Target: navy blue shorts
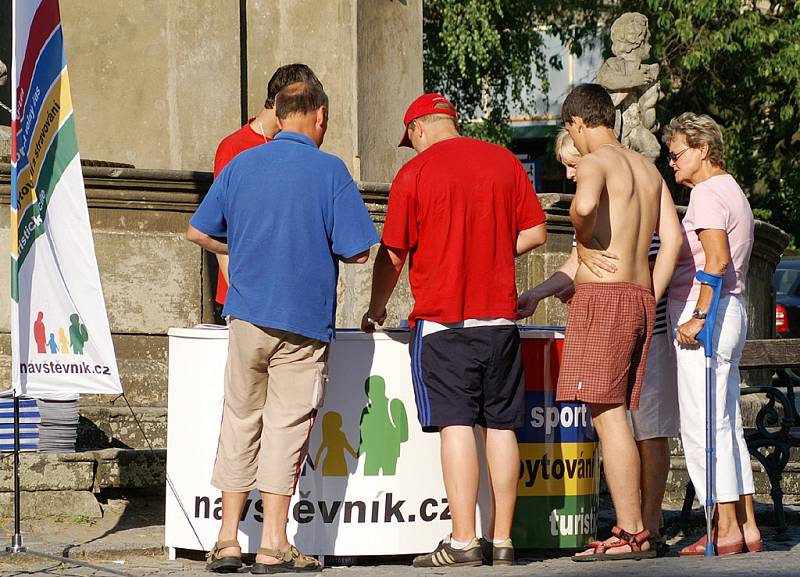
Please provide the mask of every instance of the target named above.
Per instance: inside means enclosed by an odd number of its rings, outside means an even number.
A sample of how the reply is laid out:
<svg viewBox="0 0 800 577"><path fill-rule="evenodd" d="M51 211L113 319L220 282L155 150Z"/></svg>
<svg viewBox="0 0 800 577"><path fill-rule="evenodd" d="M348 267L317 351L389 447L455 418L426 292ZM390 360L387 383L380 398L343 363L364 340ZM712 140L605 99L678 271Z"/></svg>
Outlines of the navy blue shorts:
<svg viewBox="0 0 800 577"><path fill-rule="evenodd" d="M496 429L515 429L523 426L525 409L523 370L520 351L520 337L517 325L484 326L443 330L421 337L425 320L419 320L412 332L410 346L412 375L419 422L425 432L435 432L446 426L459 425L472 426L476 425Z"/></svg>

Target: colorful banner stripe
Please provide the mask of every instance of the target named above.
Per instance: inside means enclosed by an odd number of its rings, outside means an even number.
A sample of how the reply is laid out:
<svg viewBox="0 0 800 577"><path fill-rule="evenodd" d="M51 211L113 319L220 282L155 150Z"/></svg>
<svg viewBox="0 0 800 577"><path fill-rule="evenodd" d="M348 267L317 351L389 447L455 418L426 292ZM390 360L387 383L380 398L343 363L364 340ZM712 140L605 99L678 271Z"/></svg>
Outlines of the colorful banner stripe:
<svg viewBox="0 0 800 577"><path fill-rule="evenodd" d="M12 252L16 252L16 258L12 258L12 298L18 302L18 271L29 253L34 241L45 232L44 222L52 196L66 168L75 158L78 152L76 134L72 115L59 131L42 164L42 170L39 180L41 187L36 203L19 220L18 227L13 229L12 240L15 244L12 248Z"/></svg>
<svg viewBox="0 0 800 577"><path fill-rule="evenodd" d="M586 547L590 541L594 540L597 524L598 497L596 493L591 495L520 497L517 501L512 529L512 540L517 549L533 548L538 549L577 548Z"/></svg>
<svg viewBox="0 0 800 577"><path fill-rule="evenodd" d="M33 132L34 139L31 143L33 147L30 157L30 163L24 167L18 166L18 177L17 188L18 194L17 209L18 213L24 213L29 206L36 200L35 196L40 195L43 187L39 180L43 167L46 163L42 162L45 158L62 126L72 114L72 105L68 75L66 71L57 79L50 91L42 100L44 104Z"/></svg>
<svg viewBox="0 0 800 577"><path fill-rule="evenodd" d="M569 444L521 444L519 448L521 463L520 478L518 484L518 496L571 495L583 495L596 492L598 479L597 462L597 445L593 443L573 443Z"/></svg>
<svg viewBox="0 0 800 577"><path fill-rule="evenodd" d="M43 47L56 29L60 27L60 16L58 0L42 0L34 16L27 34L28 38L26 49L23 59L16 91L16 119L23 118L22 110L26 107L31 85L31 81L38 64Z"/></svg>
<svg viewBox="0 0 800 577"><path fill-rule="evenodd" d="M17 167L20 173L27 168L32 156L36 154L37 139L39 135L37 127L41 122L42 112L48 110L48 96L54 92L53 88L57 83L62 73L66 71L66 65L61 28L59 27L50 38L45 46L37 65L30 88L31 92L28 97L20 116L20 124L16 134L18 147ZM61 94L60 90L55 92L57 97Z"/></svg>
<svg viewBox="0 0 800 577"><path fill-rule="evenodd" d="M555 391L557 383L560 364L561 352L563 348L563 339L521 339L521 353L525 375L525 385L526 391Z"/></svg>
<svg viewBox="0 0 800 577"><path fill-rule="evenodd" d="M554 392L527 392L525 396L526 410L526 425L517 431L517 438L520 443L578 443L593 442L597 440L596 433L593 428L588 405L581 403L556 403Z"/></svg>

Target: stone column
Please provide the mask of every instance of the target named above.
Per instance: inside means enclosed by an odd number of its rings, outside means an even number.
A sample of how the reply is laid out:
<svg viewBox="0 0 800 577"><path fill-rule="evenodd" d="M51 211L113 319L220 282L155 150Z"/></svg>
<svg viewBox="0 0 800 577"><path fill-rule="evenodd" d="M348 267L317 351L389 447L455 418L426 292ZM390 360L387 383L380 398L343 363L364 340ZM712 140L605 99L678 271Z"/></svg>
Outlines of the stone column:
<svg viewBox="0 0 800 577"><path fill-rule="evenodd" d="M784 231L768 223L757 220L755 226L755 238L749 266L745 298L748 316L748 339L764 339L776 337L775 322L775 311L776 297L773 282L773 274L788 243L789 237Z"/></svg>
<svg viewBox="0 0 800 577"><path fill-rule="evenodd" d="M217 142L239 124L239 21L237 0L199 0L132 2L124 0L71 0L60 4L78 139L82 158L122 162L141 168L211 170Z"/></svg>
<svg viewBox="0 0 800 577"><path fill-rule="evenodd" d="M422 90L422 0L154 0L145 3L120 0L72 0L60 3L80 148L83 158L124 162L144 169L211 170L216 146L223 137L241 126L243 97L247 102L245 113L252 116L263 107L267 80L279 65L304 61L319 75L330 97L330 126L323 149L342 157L356 179L388 182L411 153L396 148L402 132L402 117L406 107Z"/></svg>
<svg viewBox="0 0 800 577"><path fill-rule="evenodd" d="M396 149L403 130L402 117L409 103L422 93L422 0L328 0L324 2L305 0L247 0L248 94L251 114L263 107L268 79L278 66L295 62L307 63L320 78L330 98L329 127L323 149L341 157L357 181L389 182L402 164L412 156L407 149Z"/></svg>

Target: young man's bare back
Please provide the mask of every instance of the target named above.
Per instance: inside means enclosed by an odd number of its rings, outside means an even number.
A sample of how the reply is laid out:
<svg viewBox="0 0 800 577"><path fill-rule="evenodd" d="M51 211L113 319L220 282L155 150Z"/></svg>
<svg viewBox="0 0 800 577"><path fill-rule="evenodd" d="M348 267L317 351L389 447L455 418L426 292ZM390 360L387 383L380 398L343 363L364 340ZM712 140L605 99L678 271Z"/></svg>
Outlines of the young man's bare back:
<svg viewBox="0 0 800 577"><path fill-rule="evenodd" d="M626 408L637 409L645 363L655 315L655 303L667 287L682 242L679 222L669 193L655 167L638 153L622 148L613 131L615 110L610 97L601 86L588 84L576 87L565 100L562 110L565 126L582 157L577 169L577 189L570 211L578 243L592 248L605 250L615 265L601 275L581 263L575 278L576 291L570 305L562 363L557 389L556 401L580 401L589 404L595 428L604 451L604 467L617 516L614 537L573 558L577 561L625 557L642 558L655 556L650 534L644 527L641 510L639 454L627 420ZM652 275L648 259L649 246L654 232L659 233L661 244Z"/></svg>
<svg viewBox="0 0 800 577"><path fill-rule="evenodd" d="M600 279L585 266L580 266L576 274L575 283L598 282L632 282L647 288L651 287L651 275L648 260L649 247L659 218L661 192L663 180L654 165L639 154L614 144L606 144L582 159L578 170L580 177L574 205L576 212L582 206L595 201L594 196L602 184L602 189L596 201L596 217L590 242L585 244L592 248L602 248L618 257L614 272L605 271ZM582 184L584 179L588 180L586 188Z"/></svg>

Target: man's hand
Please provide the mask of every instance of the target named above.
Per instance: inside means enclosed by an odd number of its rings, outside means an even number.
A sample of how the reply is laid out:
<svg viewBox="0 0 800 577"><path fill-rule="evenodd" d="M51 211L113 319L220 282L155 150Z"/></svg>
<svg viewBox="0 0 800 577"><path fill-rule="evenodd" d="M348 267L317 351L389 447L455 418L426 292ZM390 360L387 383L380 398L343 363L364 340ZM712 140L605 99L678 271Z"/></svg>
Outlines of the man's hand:
<svg viewBox="0 0 800 577"><path fill-rule="evenodd" d="M615 254L605 250L595 249L591 249L579 243L576 245L579 262L583 264L597 277L603 278L602 270L614 274L617 270L617 265L612 261L619 260L619 257Z"/></svg>
<svg viewBox="0 0 800 577"><path fill-rule="evenodd" d="M517 306L517 319L522 319L531 316L535 311L539 303L543 297L534 288L526 291L519 295Z"/></svg>
<svg viewBox="0 0 800 577"><path fill-rule="evenodd" d="M386 319L387 315L385 307L381 314L375 314L368 310L363 316L361 322L361 330L367 333L374 333L376 329L376 324L382 326Z"/></svg>
<svg viewBox="0 0 800 577"><path fill-rule="evenodd" d="M697 346L701 343L696 340L696 336L703 328L705 320L701 319L692 318L681 325L678 326L675 337L678 343L683 346Z"/></svg>

